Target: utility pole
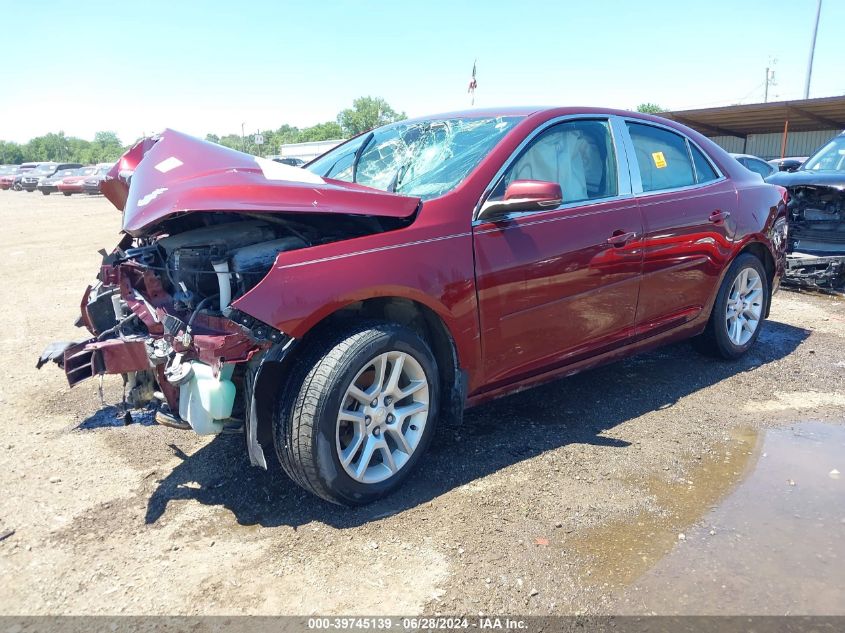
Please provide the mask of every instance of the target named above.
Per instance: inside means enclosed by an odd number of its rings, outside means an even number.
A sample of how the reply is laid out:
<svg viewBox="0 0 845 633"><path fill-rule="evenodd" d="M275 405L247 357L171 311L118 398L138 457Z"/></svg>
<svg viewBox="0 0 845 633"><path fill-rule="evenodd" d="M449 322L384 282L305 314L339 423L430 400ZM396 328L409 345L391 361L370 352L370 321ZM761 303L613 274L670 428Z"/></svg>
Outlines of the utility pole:
<svg viewBox="0 0 845 633"><path fill-rule="evenodd" d="M766 69L766 73L764 95L764 103L768 102L769 87L776 85L775 78L775 72L773 67L777 60L775 59L770 59L769 65Z"/></svg>
<svg viewBox="0 0 845 633"><path fill-rule="evenodd" d="M820 15L822 0L817 0L817 8L811 42L804 92L804 99L808 99L812 72L813 60Z"/></svg>

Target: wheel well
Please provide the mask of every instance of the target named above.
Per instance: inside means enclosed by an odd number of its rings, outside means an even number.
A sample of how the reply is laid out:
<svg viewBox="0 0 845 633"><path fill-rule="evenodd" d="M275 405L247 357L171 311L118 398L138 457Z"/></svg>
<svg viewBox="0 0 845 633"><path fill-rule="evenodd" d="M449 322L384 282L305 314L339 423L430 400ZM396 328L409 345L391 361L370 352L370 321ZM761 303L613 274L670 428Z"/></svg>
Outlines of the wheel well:
<svg viewBox="0 0 845 633"><path fill-rule="evenodd" d="M766 303L766 307L764 317L769 317L771 290L774 279L775 271L775 265L774 258L764 244L757 242L752 242L745 246L740 253L750 253L757 257L762 263L766 272L770 294L769 298Z"/></svg>
<svg viewBox="0 0 845 633"><path fill-rule="evenodd" d="M463 412L466 380L460 365L454 340L445 324L436 312L421 303L397 297L378 297L353 303L328 316L311 328L302 339L298 340L281 361L268 364L259 375L254 387L257 407L257 440L266 449L272 446L272 425L276 394L305 349L327 329L336 329L352 322L363 320L378 320L398 323L412 329L428 343L436 360L440 376L441 403L439 409L439 418L459 423Z"/></svg>

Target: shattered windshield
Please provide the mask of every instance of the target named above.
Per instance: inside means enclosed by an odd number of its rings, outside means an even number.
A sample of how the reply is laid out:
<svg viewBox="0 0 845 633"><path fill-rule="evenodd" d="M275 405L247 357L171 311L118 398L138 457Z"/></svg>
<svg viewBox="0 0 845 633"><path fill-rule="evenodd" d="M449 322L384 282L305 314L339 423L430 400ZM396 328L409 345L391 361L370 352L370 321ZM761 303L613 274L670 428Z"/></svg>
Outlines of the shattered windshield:
<svg viewBox="0 0 845 633"><path fill-rule="evenodd" d="M840 135L832 140L802 165L800 170L839 171L845 171L845 135Z"/></svg>
<svg viewBox="0 0 845 633"><path fill-rule="evenodd" d="M352 182L387 191L428 199L442 195L457 186L481 160L523 117L461 118L395 123L362 135L340 146L308 165L306 169L324 177Z"/></svg>

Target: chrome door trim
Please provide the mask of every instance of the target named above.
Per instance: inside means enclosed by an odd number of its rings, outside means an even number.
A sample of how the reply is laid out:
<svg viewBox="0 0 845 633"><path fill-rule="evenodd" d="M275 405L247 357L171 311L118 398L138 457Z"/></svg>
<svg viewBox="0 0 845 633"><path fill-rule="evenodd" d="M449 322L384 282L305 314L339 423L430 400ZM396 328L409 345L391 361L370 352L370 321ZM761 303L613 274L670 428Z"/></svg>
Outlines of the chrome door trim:
<svg viewBox="0 0 845 633"><path fill-rule="evenodd" d="M634 117L619 117L624 129L624 136L627 148L633 158L629 163L631 174L633 196L639 199L662 194L694 190L727 180L723 172L712 160L707 153L694 141L682 132L670 126L656 122L648 121ZM702 183L696 183L686 186L648 191L643 191L641 176L633 142L627 128L628 122L632 123L660 128L677 135L685 140L688 156L692 165L694 177L698 179L697 170L691 154L690 146L697 148L711 166L717 175L717 179Z"/></svg>

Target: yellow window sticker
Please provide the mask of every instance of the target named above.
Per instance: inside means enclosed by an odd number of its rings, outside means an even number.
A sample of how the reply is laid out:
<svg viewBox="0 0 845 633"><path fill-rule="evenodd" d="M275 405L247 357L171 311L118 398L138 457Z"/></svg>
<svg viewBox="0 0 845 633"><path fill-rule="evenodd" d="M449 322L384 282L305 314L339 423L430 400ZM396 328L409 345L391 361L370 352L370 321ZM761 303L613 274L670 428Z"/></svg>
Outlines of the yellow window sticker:
<svg viewBox="0 0 845 633"><path fill-rule="evenodd" d="M663 153L658 151L651 154L655 165L658 169L666 168L667 163Z"/></svg>

